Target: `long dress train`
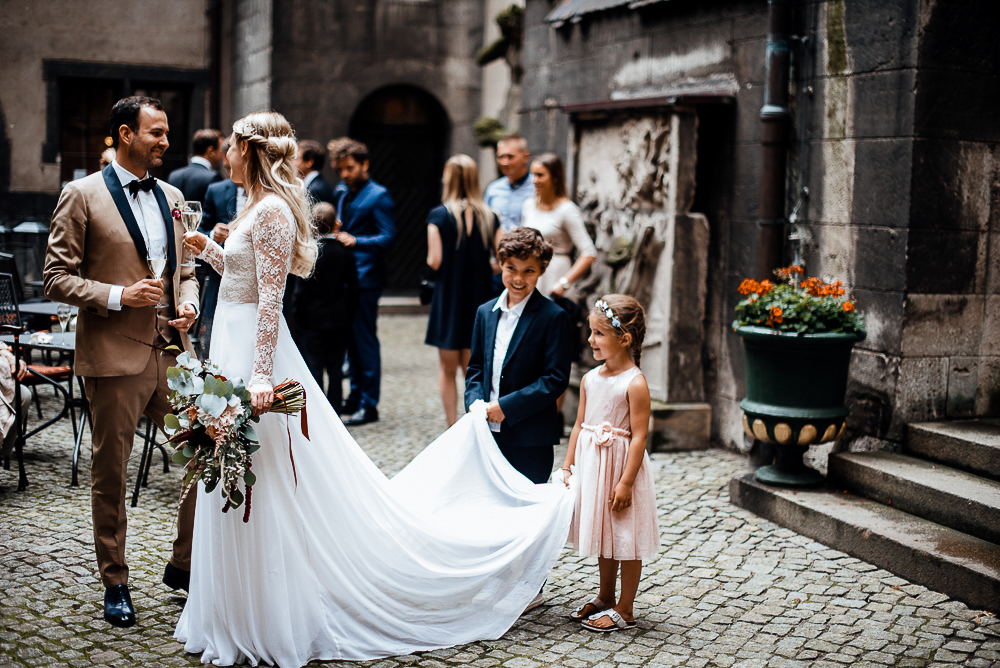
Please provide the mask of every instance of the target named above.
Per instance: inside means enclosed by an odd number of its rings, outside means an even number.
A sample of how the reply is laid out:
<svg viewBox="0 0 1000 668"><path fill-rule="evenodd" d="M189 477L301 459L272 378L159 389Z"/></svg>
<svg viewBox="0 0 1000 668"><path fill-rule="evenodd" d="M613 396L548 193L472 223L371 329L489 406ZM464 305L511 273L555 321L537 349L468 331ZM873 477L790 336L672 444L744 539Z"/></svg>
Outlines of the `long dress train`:
<svg viewBox="0 0 1000 668"><path fill-rule="evenodd" d="M309 373L280 314L280 297L291 256L291 213L279 198L270 195L258 203L231 235L224 250L212 245L204 255L219 271L225 267L209 356L225 374L255 381L297 379L307 389L309 441L302 435L298 418L265 413L256 429L262 447L254 454L253 469L257 476L249 522L242 523L243 509L222 513L221 494L207 494L200 484L194 532L190 594L174 634L189 652L201 652L203 661L223 665L246 662L296 667L315 659L365 660L499 637L508 630L540 588L565 543L573 509L573 496L560 485L534 485L511 467L497 449L486 422L484 405L477 405L389 481L351 437Z"/></svg>

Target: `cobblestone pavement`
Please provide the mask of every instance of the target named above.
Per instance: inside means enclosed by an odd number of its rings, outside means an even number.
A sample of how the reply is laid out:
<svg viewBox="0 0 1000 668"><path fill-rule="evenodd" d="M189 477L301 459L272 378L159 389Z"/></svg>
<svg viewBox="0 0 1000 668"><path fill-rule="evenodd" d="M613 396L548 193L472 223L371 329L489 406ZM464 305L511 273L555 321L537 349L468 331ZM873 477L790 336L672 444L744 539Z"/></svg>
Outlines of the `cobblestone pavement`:
<svg viewBox="0 0 1000 668"><path fill-rule="evenodd" d="M646 566L637 603L638 629L597 636L566 620L567 611L597 593L596 564L565 551L547 585L548 605L527 614L500 640L363 664L374 666L502 666L506 668L644 666L796 667L801 666L1000 666L1000 626L996 619L731 506L726 492L729 479L744 469L743 459L723 450L653 456L664 547L659 558ZM200 662L172 640L172 631L184 602L158 583L172 536L178 481L176 466L166 475L155 465L138 507L129 514L131 584L139 622L133 629L114 629L101 619L102 588L95 573L87 486L69 487L69 427L65 424L31 440L27 463L31 486L23 493L16 492L16 466L0 475L0 666L196 666ZM387 474L398 470L444 427L436 387L436 351L422 345L425 319L415 315L382 318L385 368L381 422L353 430L361 444Z"/></svg>

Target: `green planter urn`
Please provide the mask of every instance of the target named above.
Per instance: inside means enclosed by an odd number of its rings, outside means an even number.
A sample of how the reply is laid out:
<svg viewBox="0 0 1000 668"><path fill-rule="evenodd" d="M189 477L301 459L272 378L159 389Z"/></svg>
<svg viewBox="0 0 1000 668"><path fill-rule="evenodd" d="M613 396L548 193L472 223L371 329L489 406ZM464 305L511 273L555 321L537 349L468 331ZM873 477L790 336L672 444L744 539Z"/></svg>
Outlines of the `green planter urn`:
<svg viewBox="0 0 1000 668"><path fill-rule="evenodd" d="M806 486L824 482L822 475L804 465L802 458L809 446L836 440L844 433L848 410L844 404L851 353L854 344L866 338L865 332L800 334L777 331L767 327L735 326L735 331L744 340L746 397L740 402L744 431L752 437L775 445L776 453L775 464L757 469L754 477L763 483L787 486Z"/></svg>

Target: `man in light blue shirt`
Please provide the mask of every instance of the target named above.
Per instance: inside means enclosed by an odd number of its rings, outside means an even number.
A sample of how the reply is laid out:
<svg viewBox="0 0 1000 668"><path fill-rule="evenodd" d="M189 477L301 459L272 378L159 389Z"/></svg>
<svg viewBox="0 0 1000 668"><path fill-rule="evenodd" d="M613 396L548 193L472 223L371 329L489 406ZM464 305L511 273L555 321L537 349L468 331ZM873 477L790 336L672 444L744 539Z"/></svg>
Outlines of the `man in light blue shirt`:
<svg viewBox="0 0 1000 668"><path fill-rule="evenodd" d="M497 146L497 160L499 169L504 176L487 185L484 195L485 203L498 214L503 232L507 233L521 225L521 214L523 203L535 195L535 189L529 173L529 168L531 156L524 138L519 135L512 135L501 140Z"/></svg>

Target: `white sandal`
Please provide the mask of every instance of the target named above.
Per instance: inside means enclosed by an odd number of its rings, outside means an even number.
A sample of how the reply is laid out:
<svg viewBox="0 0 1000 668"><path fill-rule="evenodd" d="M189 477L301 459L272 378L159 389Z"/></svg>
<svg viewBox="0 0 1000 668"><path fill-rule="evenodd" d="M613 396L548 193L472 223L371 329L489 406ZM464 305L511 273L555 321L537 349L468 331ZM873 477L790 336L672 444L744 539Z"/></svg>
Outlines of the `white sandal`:
<svg viewBox="0 0 1000 668"><path fill-rule="evenodd" d="M604 602L596 596L594 599L580 606L572 611L568 616L572 620L582 622L589 618L594 614L602 613L610 608L610 606L605 606ZM587 606L592 606L595 608L595 612L584 614L583 613Z"/></svg>
<svg viewBox="0 0 1000 668"><path fill-rule="evenodd" d="M591 631L601 633L607 633L636 627L636 621L627 622L614 608L591 615L587 620L582 623L583 627ZM597 626L589 622L607 616L615 625L608 627Z"/></svg>

